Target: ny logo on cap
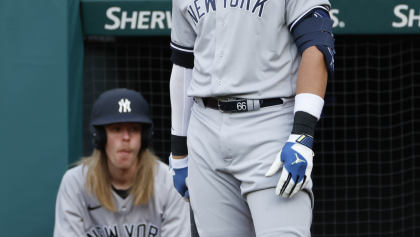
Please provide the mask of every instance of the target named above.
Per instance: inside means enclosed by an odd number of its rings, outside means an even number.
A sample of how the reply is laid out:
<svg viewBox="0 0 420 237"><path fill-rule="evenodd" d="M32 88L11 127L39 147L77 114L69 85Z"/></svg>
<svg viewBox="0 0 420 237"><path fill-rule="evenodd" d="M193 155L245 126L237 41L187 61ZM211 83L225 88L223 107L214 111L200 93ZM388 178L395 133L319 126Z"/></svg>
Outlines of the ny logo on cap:
<svg viewBox="0 0 420 237"><path fill-rule="evenodd" d="M120 113L125 112L123 113L130 112L131 112L131 110L130 106L131 102L127 99L121 99L118 103L120 107L119 106L119 111Z"/></svg>

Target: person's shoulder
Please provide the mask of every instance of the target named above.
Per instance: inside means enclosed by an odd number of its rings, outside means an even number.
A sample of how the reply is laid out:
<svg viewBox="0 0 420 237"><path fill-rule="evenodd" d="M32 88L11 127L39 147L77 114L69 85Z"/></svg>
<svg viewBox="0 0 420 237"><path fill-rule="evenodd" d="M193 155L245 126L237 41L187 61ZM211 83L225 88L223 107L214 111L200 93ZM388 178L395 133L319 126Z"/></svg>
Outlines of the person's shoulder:
<svg viewBox="0 0 420 237"><path fill-rule="evenodd" d="M157 183L164 184L162 185L168 186L168 181L172 186L172 175L169 169L169 166L161 161L157 161L157 165L156 169L155 180Z"/></svg>
<svg viewBox="0 0 420 237"><path fill-rule="evenodd" d="M162 175L166 176L167 175L171 176L170 169L169 171L169 166L163 162L158 160L157 161L157 169L156 167L157 172L157 176L162 176Z"/></svg>
<svg viewBox="0 0 420 237"><path fill-rule="evenodd" d="M86 177L87 169L88 169L85 165L81 164L66 171L64 175L62 180L62 184L67 185L72 184L72 186L76 184L79 185L84 185Z"/></svg>

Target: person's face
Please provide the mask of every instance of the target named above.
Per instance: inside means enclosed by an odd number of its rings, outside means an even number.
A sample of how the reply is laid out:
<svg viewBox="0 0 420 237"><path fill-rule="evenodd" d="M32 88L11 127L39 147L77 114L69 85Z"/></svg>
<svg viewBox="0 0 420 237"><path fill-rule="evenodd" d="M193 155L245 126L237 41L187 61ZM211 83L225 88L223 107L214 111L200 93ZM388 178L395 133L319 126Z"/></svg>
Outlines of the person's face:
<svg viewBox="0 0 420 237"><path fill-rule="evenodd" d="M141 124L137 123L117 123L115 124L110 124L105 126L107 137L107 142L105 148L106 153L108 158L108 164L113 166L118 169L127 169L131 167L137 160L138 154L140 150L141 146Z"/></svg>

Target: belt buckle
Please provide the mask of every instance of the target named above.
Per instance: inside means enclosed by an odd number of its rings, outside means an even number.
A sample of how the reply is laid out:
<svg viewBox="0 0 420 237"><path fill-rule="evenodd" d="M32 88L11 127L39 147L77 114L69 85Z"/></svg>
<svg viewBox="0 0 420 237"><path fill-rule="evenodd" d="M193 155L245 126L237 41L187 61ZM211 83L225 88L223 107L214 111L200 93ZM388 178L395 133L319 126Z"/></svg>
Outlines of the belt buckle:
<svg viewBox="0 0 420 237"><path fill-rule="evenodd" d="M222 99L218 99L218 108L220 112L224 113L224 111L220 109L220 100Z"/></svg>

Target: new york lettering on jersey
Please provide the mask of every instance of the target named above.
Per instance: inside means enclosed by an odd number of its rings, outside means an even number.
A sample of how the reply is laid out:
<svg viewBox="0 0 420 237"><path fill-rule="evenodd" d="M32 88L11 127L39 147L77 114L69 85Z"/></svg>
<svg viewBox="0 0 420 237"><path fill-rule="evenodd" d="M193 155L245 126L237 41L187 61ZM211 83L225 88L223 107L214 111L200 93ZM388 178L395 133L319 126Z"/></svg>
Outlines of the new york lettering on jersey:
<svg viewBox="0 0 420 237"><path fill-rule="evenodd" d="M102 237L100 236L107 237L154 237L158 235L159 231L159 229L155 226L142 223L138 224L124 224L124 230L120 230L117 225L100 227L100 226L95 227L97 228L93 228L88 232L86 233L86 237Z"/></svg>
<svg viewBox="0 0 420 237"><path fill-rule="evenodd" d="M251 3L251 0L223 0L223 9L230 8L235 8L243 10L256 15L261 18L263 15L265 3L266 3L270 0L253 0ZM204 17L211 11L215 12L217 8L216 5L216 0L193 0L191 4L188 7L188 12L192 19L194 23L198 23L200 19ZM204 7L201 6L206 6Z"/></svg>

